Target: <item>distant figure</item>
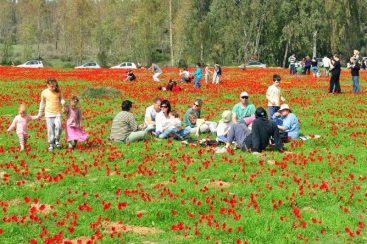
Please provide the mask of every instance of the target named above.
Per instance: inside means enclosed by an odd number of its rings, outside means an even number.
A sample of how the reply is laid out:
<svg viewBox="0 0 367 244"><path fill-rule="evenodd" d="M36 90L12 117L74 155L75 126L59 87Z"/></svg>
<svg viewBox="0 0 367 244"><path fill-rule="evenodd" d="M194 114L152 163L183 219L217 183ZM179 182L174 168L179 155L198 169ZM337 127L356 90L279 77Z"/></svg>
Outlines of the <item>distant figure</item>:
<svg viewBox="0 0 367 244"><path fill-rule="evenodd" d="M296 74L296 58L295 54L292 54L289 58L289 60L288 60L290 64L289 69L290 67L290 74L292 75Z"/></svg>
<svg viewBox="0 0 367 244"><path fill-rule="evenodd" d="M194 82L195 86L196 89L200 89L200 81L202 77L202 72L201 65L202 64L198 63L196 65L197 70L192 74L195 76Z"/></svg>
<svg viewBox="0 0 367 244"><path fill-rule="evenodd" d="M359 75L360 66L355 57L351 57L350 62L351 62L348 66L348 67L351 71L353 86L353 93L357 93L360 92Z"/></svg>
<svg viewBox="0 0 367 244"><path fill-rule="evenodd" d="M205 65L205 81L206 85L209 83L210 75L211 72L209 68L209 65Z"/></svg>
<svg viewBox="0 0 367 244"><path fill-rule="evenodd" d="M246 65L242 63L239 67L241 71L242 70L246 70Z"/></svg>
<svg viewBox="0 0 367 244"><path fill-rule="evenodd" d="M323 59L324 75L325 76L329 76L330 64L330 59L326 54Z"/></svg>
<svg viewBox="0 0 367 244"><path fill-rule="evenodd" d="M161 81L157 78L163 73L162 71L158 65L154 63L152 63L151 67L149 69L153 70L154 74L153 77L154 81L159 82Z"/></svg>
<svg viewBox="0 0 367 244"><path fill-rule="evenodd" d="M331 75L330 82L329 93L341 93L340 82L341 65L340 63L339 56L335 54L333 57L333 59L331 61Z"/></svg>
<svg viewBox="0 0 367 244"><path fill-rule="evenodd" d="M137 68L140 69L142 68L142 65L138 62L137 64Z"/></svg>
<svg viewBox="0 0 367 244"><path fill-rule="evenodd" d="M316 77L318 70L318 63L315 57L311 60L312 71L313 77Z"/></svg>
<svg viewBox="0 0 367 244"><path fill-rule="evenodd" d="M215 64L214 66L213 79L213 84L219 84L220 80L220 77L222 74L221 66L219 64Z"/></svg>
<svg viewBox="0 0 367 244"><path fill-rule="evenodd" d="M188 68L182 68L184 69L180 69L179 74L181 77L181 81L186 82L191 82L192 77L191 73L186 69Z"/></svg>
<svg viewBox="0 0 367 244"><path fill-rule="evenodd" d="M128 70L126 77L124 81L132 81L136 80L136 77L132 70L130 70L129 72Z"/></svg>
<svg viewBox="0 0 367 244"><path fill-rule="evenodd" d="M306 75L309 75L310 74L311 66L312 62L309 56L306 56L305 60L305 64L304 71Z"/></svg>

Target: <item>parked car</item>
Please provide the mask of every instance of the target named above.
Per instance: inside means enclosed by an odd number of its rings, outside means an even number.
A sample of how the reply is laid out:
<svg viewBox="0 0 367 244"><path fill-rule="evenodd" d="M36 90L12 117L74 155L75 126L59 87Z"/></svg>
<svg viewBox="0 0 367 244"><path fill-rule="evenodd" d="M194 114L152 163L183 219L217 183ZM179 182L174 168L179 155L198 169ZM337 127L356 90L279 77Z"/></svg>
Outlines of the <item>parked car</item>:
<svg viewBox="0 0 367 244"><path fill-rule="evenodd" d="M246 68L266 68L266 64L264 64L258 61L250 61L246 64Z"/></svg>
<svg viewBox="0 0 367 244"><path fill-rule="evenodd" d="M98 63L91 61L93 62L89 62L79 66L75 67L75 69L92 69L101 68L101 67Z"/></svg>
<svg viewBox="0 0 367 244"><path fill-rule="evenodd" d="M43 67L43 62L39 60L30 60L24 63L25 64L17 65L17 67L32 68L43 68L44 66Z"/></svg>
<svg viewBox="0 0 367 244"><path fill-rule="evenodd" d="M111 69L136 69L137 67L135 63L131 62L123 62L118 65L111 67Z"/></svg>

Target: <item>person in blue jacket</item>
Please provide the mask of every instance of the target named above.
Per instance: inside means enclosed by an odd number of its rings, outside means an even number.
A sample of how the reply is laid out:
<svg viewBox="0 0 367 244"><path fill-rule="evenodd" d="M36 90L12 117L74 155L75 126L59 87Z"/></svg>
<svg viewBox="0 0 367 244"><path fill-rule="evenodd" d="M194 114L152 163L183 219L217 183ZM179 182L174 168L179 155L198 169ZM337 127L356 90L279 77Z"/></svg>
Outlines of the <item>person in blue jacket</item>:
<svg viewBox="0 0 367 244"><path fill-rule="evenodd" d="M200 80L202 77L202 72L201 65L202 64L198 63L196 65L197 70L192 74L195 76L194 82L195 86L196 89L200 89Z"/></svg>

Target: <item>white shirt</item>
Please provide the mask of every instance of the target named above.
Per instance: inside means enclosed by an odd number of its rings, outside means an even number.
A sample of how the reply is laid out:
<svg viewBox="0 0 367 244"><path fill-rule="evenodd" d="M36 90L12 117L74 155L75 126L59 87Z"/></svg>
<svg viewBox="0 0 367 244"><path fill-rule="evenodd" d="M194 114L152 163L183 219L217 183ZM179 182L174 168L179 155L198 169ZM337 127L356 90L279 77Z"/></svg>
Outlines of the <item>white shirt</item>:
<svg viewBox="0 0 367 244"><path fill-rule="evenodd" d="M330 59L328 57L324 57L323 60L323 66L326 67L330 67Z"/></svg>
<svg viewBox="0 0 367 244"><path fill-rule="evenodd" d="M154 105L150 105L152 106L147 107L145 113L145 119L144 121L146 125L148 125L149 117L151 121L155 121L157 113L155 109L154 110Z"/></svg>
<svg viewBox="0 0 367 244"><path fill-rule="evenodd" d="M182 123L180 119L178 118L170 118L170 124L171 124L169 128L174 128L179 130L181 126Z"/></svg>
<svg viewBox="0 0 367 244"><path fill-rule="evenodd" d="M217 129L217 137L226 135L227 134L229 129L232 124L232 122L226 123L225 123L221 121L222 122L219 122Z"/></svg>
<svg viewBox="0 0 367 244"><path fill-rule="evenodd" d="M169 116L166 117L163 112L162 110L161 112L157 113L155 120L156 122L156 132L163 132L163 128L170 124L171 122L171 120Z"/></svg>
<svg viewBox="0 0 367 244"><path fill-rule="evenodd" d="M274 85L274 84L270 86L269 86L266 93L266 97L268 100L268 106L280 106L280 100L282 99L281 94L281 92L280 87Z"/></svg>

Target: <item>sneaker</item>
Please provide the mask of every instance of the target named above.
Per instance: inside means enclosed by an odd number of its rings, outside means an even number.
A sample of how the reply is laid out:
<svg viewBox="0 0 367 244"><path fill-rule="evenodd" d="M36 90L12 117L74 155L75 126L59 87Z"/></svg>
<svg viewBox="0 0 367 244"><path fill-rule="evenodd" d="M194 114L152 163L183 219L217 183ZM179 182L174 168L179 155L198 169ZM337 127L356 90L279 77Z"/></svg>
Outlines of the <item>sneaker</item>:
<svg viewBox="0 0 367 244"><path fill-rule="evenodd" d="M60 149L61 147L60 143L57 141L55 141L55 145L57 149Z"/></svg>
<svg viewBox="0 0 367 244"><path fill-rule="evenodd" d="M49 145L48 150L50 152L52 152L54 148L53 145Z"/></svg>

